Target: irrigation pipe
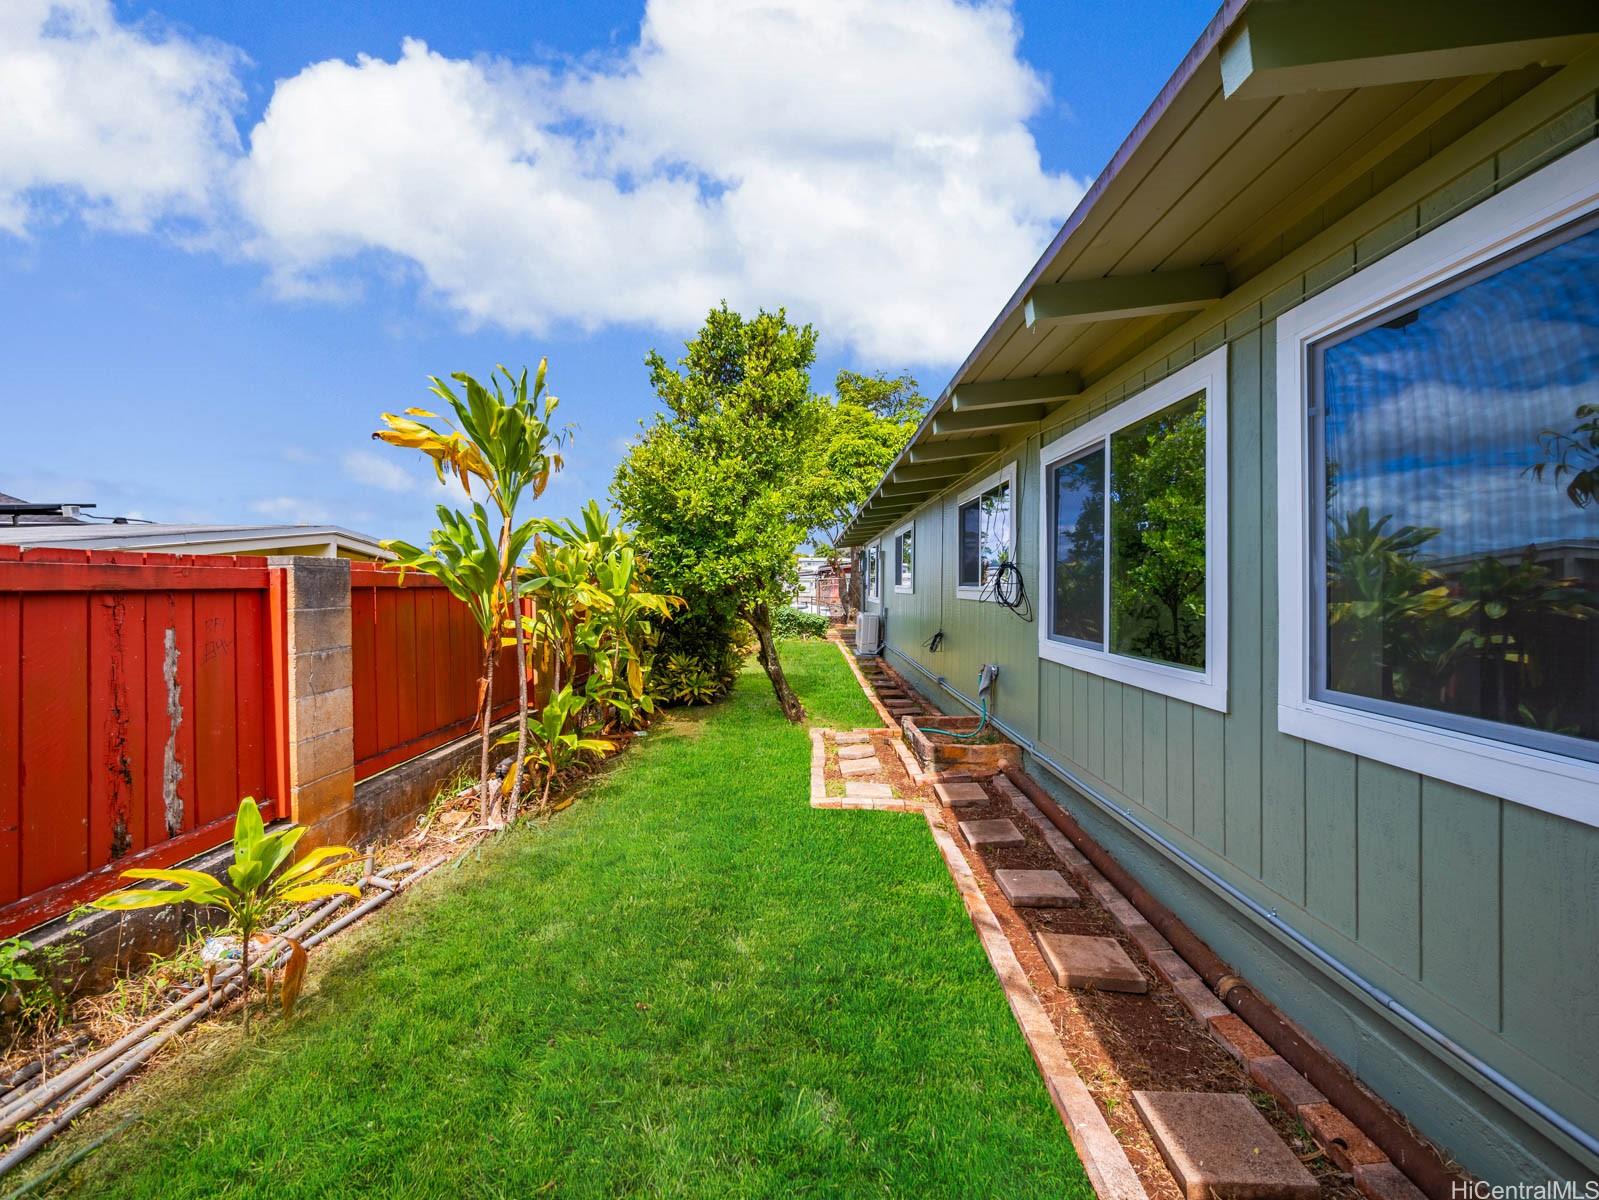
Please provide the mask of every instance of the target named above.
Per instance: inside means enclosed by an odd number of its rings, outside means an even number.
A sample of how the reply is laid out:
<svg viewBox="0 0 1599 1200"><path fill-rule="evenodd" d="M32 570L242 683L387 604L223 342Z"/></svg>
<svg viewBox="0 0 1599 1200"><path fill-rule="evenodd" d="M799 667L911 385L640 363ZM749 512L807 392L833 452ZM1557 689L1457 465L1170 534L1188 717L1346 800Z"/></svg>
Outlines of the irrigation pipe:
<svg viewBox="0 0 1599 1200"><path fill-rule="evenodd" d="M17 1143L0 1160L0 1177L6 1174L39 1150L86 1109L98 1102L166 1044L204 1017L226 1005L242 989L241 966L230 966L213 978L211 987L198 986L129 1034L55 1078L46 1094L33 1095L0 1113L0 1132L7 1132L23 1120L67 1100L72 1101L58 1115ZM303 938L302 946L311 948L377 908L446 861L448 856L442 856L383 888L328 925ZM290 937L298 938L350 899L338 896L313 911L270 943L260 959L261 970L270 970ZM99 1071L109 1066L111 1072L95 1080ZM391 869L403 869L413 864L405 863Z"/></svg>
<svg viewBox="0 0 1599 1200"><path fill-rule="evenodd" d="M240 972L238 965L231 965L215 974L210 989L204 984L195 986L156 1015L105 1048L84 1058L23 1097L0 1108L0 1135L8 1132L18 1124L50 1106L103 1066L115 1060L207 997L220 984L225 984ZM337 897L325 903L287 930L284 936L295 937L341 906L349 897ZM263 957L263 961L280 946L275 942Z"/></svg>

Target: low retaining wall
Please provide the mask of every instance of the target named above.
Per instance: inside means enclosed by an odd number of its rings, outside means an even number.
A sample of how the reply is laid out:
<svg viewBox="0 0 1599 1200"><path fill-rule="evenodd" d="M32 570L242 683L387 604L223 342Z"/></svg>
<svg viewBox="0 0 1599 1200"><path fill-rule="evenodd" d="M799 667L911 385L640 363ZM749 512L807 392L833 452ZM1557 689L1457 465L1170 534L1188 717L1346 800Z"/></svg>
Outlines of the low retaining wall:
<svg viewBox="0 0 1599 1200"><path fill-rule="evenodd" d="M142 969L155 959L171 955L198 934L220 926L223 917L219 910L188 905L116 912L92 910L74 920L70 913L23 935L36 947L30 959L61 996L77 996L108 990L117 978ZM353 799L342 817L348 843L359 847L403 836L414 828L416 819L428 809L441 788L464 770L476 778L480 740L474 733L353 785ZM230 845L219 847L179 864L183 868L220 875L233 859ZM503 749L495 754L496 763L508 757ZM495 730L515 727L510 720Z"/></svg>

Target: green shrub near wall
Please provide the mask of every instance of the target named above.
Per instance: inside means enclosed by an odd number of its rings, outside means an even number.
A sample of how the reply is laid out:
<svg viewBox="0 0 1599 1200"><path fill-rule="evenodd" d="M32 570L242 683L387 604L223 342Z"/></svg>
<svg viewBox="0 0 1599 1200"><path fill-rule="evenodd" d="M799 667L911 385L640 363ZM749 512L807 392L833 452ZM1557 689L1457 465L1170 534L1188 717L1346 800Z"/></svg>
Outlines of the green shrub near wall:
<svg viewBox="0 0 1599 1200"><path fill-rule="evenodd" d="M827 636L828 618L822 614L809 612L793 607L788 607L776 612L774 620L774 634L780 638L818 638Z"/></svg>

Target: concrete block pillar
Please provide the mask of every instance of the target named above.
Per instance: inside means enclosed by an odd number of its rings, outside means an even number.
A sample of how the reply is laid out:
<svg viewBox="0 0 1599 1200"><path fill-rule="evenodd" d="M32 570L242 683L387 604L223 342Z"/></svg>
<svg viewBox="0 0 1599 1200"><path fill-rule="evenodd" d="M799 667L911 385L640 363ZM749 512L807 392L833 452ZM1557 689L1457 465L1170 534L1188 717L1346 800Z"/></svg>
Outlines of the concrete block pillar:
<svg viewBox="0 0 1599 1200"><path fill-rule="evenodd" d="M350 563L344 559L275 555L270 564L284 569L287 612L288 765L290 816L308 829L303 846L350 842L357 836L359 821L355 808Z"/></svg>

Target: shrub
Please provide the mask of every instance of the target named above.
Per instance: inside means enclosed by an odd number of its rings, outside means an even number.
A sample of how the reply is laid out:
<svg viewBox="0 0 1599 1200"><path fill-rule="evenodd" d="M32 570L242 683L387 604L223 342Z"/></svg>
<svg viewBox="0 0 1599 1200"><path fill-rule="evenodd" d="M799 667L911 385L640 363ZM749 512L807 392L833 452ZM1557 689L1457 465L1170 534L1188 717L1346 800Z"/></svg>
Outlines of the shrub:
<svg viewBox="0 0 1599 1200"><path fill-rule="evenodd" d="M788 607L777 611L774 622L774 634L780 638L814 638L825 637L828 627L828 618L822 614L809 612L793 607Z"/></svg>

